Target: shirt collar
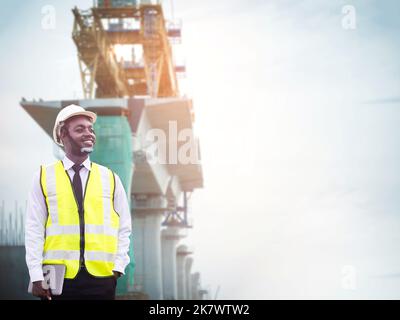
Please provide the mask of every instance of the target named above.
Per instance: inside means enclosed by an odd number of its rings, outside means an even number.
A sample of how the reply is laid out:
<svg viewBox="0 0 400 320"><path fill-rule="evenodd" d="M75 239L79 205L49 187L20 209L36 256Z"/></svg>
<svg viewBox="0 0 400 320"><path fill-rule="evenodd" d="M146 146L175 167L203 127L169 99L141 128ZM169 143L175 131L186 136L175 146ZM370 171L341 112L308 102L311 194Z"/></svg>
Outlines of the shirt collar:
<svg viewBox="0 0 400 320"><path fill-rule="evenodd" d="M65 170L67 170L71 169L74 164L75 163L71 160L65 155L62 161L64 166ZM91 164L90 157L88 157L82 164L86 169L90 171L91 169Z"/></svg>

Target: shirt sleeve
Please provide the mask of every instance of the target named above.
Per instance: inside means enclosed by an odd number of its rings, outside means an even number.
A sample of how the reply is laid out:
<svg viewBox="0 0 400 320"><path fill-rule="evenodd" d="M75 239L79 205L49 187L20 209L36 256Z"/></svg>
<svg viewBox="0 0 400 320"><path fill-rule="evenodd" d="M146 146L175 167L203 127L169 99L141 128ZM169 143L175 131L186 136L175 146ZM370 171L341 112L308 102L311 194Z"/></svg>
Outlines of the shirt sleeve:
<svg viewBox="0 0 400 320"><path fill-rule="evenodd" d="M44 280L42 268L44 243L45 231L45 226L47 218L47 211L44 198L40 184L40 170L35 173L31 189L28 196L27 208L25 226L25 237L26 261L30 277L32 282Z"/></svg>
<svg viewBox="0 0 400 320"><path fill-rule="evenodd" d="M119 214L120 218L120 222L118 236L118 249L115 261L114 270L119 272L125 275L125 267L129 264L130 260L129 254L130 238L132 226L131 223L131 217L127 196L119 176L115 174L115 184L114 205L115 211Z"/></svg>

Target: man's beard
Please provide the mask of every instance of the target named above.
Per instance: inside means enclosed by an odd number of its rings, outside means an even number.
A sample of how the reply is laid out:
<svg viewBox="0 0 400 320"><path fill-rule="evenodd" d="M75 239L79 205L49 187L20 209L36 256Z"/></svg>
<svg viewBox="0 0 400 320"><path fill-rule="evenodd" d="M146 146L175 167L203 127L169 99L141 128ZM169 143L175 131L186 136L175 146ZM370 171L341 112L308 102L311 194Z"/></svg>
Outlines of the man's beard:
<svg viewBox="0 0 400 320"><path fill-rule="evenodd" d="M67 133L68 138L73 147L74 152L79 150L81 154L90 154L94 149L94 145L90 147L80 147L78 143L76 143L74 139L73 140L69 133Z"/></svg>
<svg viewBox="0 0 400 320"><path fill-rule="evenodd" d="M89 153L93 152L94 148L92 147L82 147L81 150L82 153L91 154Z"/></svg>

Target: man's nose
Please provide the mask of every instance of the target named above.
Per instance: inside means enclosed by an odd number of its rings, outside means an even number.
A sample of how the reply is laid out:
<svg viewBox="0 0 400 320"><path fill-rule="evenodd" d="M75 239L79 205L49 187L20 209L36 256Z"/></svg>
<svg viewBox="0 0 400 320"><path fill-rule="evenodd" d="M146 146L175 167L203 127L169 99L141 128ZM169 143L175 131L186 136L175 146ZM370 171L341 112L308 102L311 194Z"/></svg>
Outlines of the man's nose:
<svg viewBox="0 0 400 320"><path fill-rule="evenodd" d="M95 137L95 133L89 129L87 129L86 131L85 129L84 135L87 136Z"/></svg>

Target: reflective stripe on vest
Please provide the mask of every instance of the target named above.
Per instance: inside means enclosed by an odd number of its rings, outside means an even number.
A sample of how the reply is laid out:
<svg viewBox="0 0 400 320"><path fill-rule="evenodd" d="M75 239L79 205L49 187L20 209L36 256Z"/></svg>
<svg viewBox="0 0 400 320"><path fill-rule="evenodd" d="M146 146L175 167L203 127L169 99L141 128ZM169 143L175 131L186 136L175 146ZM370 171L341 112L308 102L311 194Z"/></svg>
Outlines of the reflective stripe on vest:
<svg viewBox="0 0 400 320"><path fill-rule="evenodd" d="M74 278L79 270L80 246L80 231L78 207L74 195L71 181L60 160L54 164L47 167L41 166L41 184L48 211L48 218L46 224L46 234L44 248L44 264L66 264L66 278ZM83 203L84 208L85 240L84 256L86 268L92 275L101 277L113 275L114 261L118 246L119 217L114 208L113 201L115 186L115 180L112 171L100 165L92 163L91 170L88 176Z"/></svg>
<svg viewBox="0 0 400 320"><path fill-rule="evenodd" d="M80 252L79 250L49 250L45 252L44 257L45 260L79 260ZM90 251L85 251L85 259L95 261L113 262L115 259L115 254L106 253L102 252Z"/></svg>
<svg viewBox="0 0 400 320"><path fill-rule="evenodd" d="M68 226L53 225L46 227L46 235L49 236L59 235L66 234L79 234L80 230L80 227L75 225L73 226ZM115 229L109 226L103 225L93 225L85 224L85 233L88 234L103 234L116 237L118 234L118 230Z"/></svg>

